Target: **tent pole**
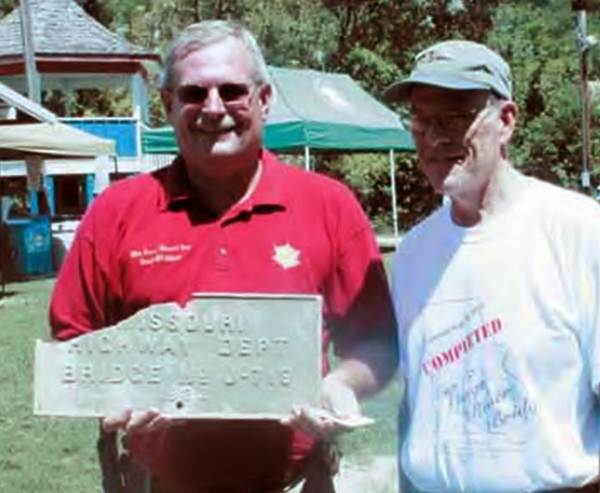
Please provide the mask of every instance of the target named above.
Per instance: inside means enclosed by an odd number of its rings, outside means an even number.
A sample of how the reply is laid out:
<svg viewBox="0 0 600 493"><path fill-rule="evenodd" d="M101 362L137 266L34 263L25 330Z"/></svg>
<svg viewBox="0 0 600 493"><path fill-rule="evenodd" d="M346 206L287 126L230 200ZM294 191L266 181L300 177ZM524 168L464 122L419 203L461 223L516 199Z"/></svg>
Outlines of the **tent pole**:
<svg viewBox="0 0 600 493"><path fill-rule="evenodd" d="M396 181L395 178L395 160L394 149L390 149L389 153L390 167L390 180L391 184L392 206L392 212L394 238L398 238L398 229L397 206Z"/></svg>
<svg viewBox="0 0 600 493"><path fill-rule="evenodd" d="M305 146L304 149L304 158L305 170L310 171L310 148L307 146Z"/></svg>

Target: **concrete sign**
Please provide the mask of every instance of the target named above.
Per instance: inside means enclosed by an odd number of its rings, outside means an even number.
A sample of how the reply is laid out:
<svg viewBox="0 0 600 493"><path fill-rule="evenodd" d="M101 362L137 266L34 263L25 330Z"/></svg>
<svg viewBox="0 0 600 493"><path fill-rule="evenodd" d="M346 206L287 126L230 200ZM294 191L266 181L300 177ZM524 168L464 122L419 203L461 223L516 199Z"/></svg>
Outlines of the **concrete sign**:
<svg viewBox="0 0 600 493"><path fill-rule="evenodd" d="M152 306L113 326L63 342L36 342L34 396L34 414L79 417L99 417L128 408L139 409L158 408L164 415L179 418L277 418L288 416L295 405L319 406L321 372L321 297L308 295L200 294L183 307L173 303Z"/></svg>

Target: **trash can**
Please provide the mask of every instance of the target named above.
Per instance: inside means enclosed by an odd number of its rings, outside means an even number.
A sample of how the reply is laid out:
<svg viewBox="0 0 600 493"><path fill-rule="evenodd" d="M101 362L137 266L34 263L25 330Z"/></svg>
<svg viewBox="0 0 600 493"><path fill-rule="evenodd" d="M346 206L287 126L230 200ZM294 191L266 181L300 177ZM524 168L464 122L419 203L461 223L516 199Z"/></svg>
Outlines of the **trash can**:
<svg viewBox="0 0 600 493"><path fill-rule="evenodd" d="M49 216L38 216L36 217L13 219L7 219L5 223L8 226L13 246L16 250L17 254L17 269L20 275L24 277L36 275L46 275L52 273L51 226Z"/></svg>

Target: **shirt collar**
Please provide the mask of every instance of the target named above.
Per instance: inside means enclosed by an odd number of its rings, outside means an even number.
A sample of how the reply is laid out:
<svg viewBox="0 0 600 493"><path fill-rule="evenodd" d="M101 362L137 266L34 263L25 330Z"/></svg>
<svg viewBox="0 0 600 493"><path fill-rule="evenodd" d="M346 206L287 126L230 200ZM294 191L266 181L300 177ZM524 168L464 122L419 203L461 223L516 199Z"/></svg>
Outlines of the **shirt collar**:
<svg viewBox="0 0 600 493"><path fill-rule="evenodd" d="M193 200L194 196L194 192L186 172L184 162L182 157L179 154L172 162L165 171L164 182L164 201L161 205L166 209L176 204L189 200Z"/></svg>
<svg viewBox="0 0 600 493"><path fill-rule="evenodd" d="M282 164L275 155L263 148L260 156L262 168L261 175L254 191L243 201L235 206L225 216L229 218L243 211L252 211L255 207L266 206L277 206L286 208L287 200L282 188L284 177L280 174L279 166ZM164 202L160 205L164 208L169 208L176 204L194 200L195 194L186 172L183 158L179 155L173 161L166 170L164 180Z"/></svg>
<svg viewBox="0 0 600 493"><path fill-rule="evenodd" d="M246 200L237 205L246 210L250 210L257 206L285 206L287 202L287 198L283 191L283 178L281 175L279 166L282 165L275 155L263 148L261 154L261 158L262 172L258 183L255 189Z"/></svg>

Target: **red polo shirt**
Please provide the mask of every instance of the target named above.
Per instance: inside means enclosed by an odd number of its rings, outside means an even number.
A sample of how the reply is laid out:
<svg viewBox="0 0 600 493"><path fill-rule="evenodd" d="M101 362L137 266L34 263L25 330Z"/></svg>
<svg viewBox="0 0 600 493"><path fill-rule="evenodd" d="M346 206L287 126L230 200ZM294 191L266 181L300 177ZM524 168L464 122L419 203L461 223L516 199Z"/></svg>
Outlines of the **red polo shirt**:
<svg viewBox="0 0 600 493"><path fill-rule="evenodd" d="M195 292L249 292L322 294L324 303L324 356L331 338L340 356L358 339L388 335L395 331L388 291L379 251L367 218L348 188L329 178L283 164L267 151L262 152L262 174L253 194L217 219L202 209L195 200L180 158L166 168L116 183L95 199L79 226L76 238L58 276L49 310L53 337L62 341L113 324L150 305L173 301L185 304ZM131 453L166 482L216 490L262 490L280 487L287 472L302 462L313 444L309 437L275 422L252 422L192 421L130 442Z"/></svg>

